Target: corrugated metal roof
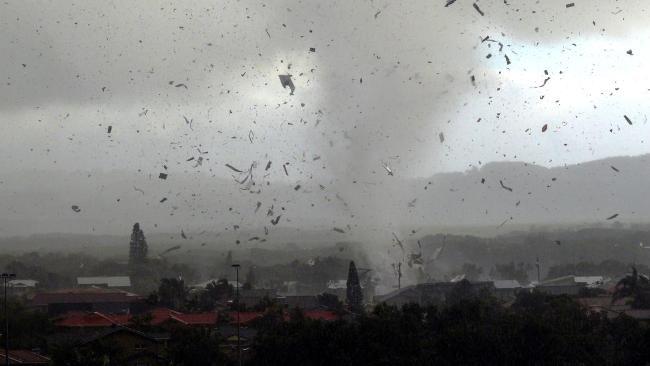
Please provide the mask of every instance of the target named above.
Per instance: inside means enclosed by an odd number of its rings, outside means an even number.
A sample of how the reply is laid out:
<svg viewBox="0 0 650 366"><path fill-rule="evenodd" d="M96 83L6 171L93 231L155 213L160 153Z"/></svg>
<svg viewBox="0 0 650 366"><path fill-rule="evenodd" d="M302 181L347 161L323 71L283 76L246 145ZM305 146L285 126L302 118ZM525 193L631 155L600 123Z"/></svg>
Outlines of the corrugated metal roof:
<svg viewBox="0 0 650 366"><path fill-rule="evenodd" d="M77 285L103 285L109 287L131 287L131 281L129 276L108 276L104 277L77 277Z"/></svg>
<svg viewBox="0 0 650 366"><path fill-rule="evenodd" d="M36 286L39 282L35 280L23 279L17 279L15 280L11 280L8 282L8 286L16 288L27 287L31 288Z"/></svg>

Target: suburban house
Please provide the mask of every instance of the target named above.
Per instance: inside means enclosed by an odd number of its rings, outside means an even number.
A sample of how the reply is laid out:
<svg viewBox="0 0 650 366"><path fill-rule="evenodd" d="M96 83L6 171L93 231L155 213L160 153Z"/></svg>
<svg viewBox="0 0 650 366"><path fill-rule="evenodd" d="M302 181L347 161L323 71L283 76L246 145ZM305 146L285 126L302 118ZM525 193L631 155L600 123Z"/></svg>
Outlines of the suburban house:
<svg viewBox="0 0 650 366"><path fill-rule="evenodd" d="M535 287L535 289L541 291L554 295L559 295L563 294L570 295L577 295L587 288L595 288L603 286L605 279L601 276L581 276L569 275L543 281Z"/></svg>
<svg viewBox="0 0 650 366"><path fill-rule="evenodd" d="M131 287L131 281L129 276L110 276L106 277L77 277L77 285L80 287L103 287L107 288L128 289Z"/></svg>
<svg viewBox="0 0 650 366"><path fill-rule="evenodd" d="M95 311L114 314L125 313L136 313L145 306L144 299L142 296L116 289L108 289L91 287L85 288L67 289L49 292L36 293L31 301L31 307L44 311L53 316L73 311Z"/></svg>
<svg viewBox="0 0 650 366"><path fill-rule="evenodd" d="M327 282L326 287L325 293L336 295L340 299L345 299L347 294L347 279L341 279L339 280L331 280Z"/></svg>
<svg viewBox="0 0 650 366"><path fill-rule="evenodd" d="M494 292L495 297L501 300L506 301L513 300L516 296L519 291L525 288L516 280L495 280L493 281L495 289Z"/></svg>
<svg viewBox="0 0 650 366"><path fill-rule="evenodd" d="M452 292L454 288L460 284L460 282L438 282L436 283L427 283L408 286L380 296L375 296L375 302L382 303L399 307L409 303L416 303L420 305L433 305L440 304L446 301L448 297ZM495 293L495 288L493 282L468 282L468 291L474 294L478 294L481 292Z"/></svg>
<svg viewBox="0 0 650 366"><path fill-rule="evenodd" d="M35 280L25 279L16 279L8 281L8 294L16 296L21 296L26 294L33 293L37 289L39 282Z"/></svg>
<svg viewBox="0 0 650 366"><path fill-rule="evenodd" d="M164 349L169 338L166 334L145 333L127 327L115 326L101 329L88 329L77 332L57 334L48 338L48 347L66 348L82 352L90 350L100 352L109 365L138 366L159 366L168 365L169 361L160 356L164 354Z"/></svg>
<svg viewBox="0 0 650 366"><path fill-rule="evenodd" d="M125 314L107 314L99 312L80 312L78 311L66 313L55 320L56 327L71 329L88 328L96 328L118 326L129 326L136 322L145 323L152 326L161 326L175 324L179 324L185 326L191 326L208 327L217 325L218 315L216 312L192 313L183 313L165 308L157 308L137 315Z"/></svg>

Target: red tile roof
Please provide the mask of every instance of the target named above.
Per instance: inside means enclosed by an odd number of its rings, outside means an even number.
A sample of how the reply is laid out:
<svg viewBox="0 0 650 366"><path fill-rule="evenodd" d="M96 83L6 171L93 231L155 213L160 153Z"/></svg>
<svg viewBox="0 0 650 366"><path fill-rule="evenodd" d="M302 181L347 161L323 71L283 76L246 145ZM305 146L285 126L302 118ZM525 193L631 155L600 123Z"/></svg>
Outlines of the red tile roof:
<svg viewBox="0 0 650 366"><path fill-rule="evenodd" d="M48 365L50 360L49 358L28 350L9 350L9 365L17 364L15 365L26 364L39 364ZM0 349L0 365L6 365L5 360L5 351Z"/></svg>
<svg viewBox="0 0 650 366"><path fill-rule="evenodd" d="M259 312L239 312L239 325L247 325L263 316L263 313ZM235 325L238 323L238 313L236 311L228 313L230 320L230 324Z"/></svg>
<svg viewBox="0 0 650 366"><path fill-rule="evenodd" d="M117 315L105 314L98 312L69 312L58 319L54 324L61 327L107 327L115 325L125 326L131 323L133 316L125 314ZM187 325L214 325L217 321L217 313L213 312L186 314L169 309L163 308L158 308L148 312L152 316L150 324L155 326L160 325L168 321L172 321Z"/></svg>
<svg viewBox="0 0 650 366"><path fill-rule="evenodd" d="M313 310L311 311L305 311L304 314L306 318L317 320L333 321L339 319L339 316L335 313L331 311L325 310Z"/></svg>
<svg viewBox="0 0 650 366"><path fill-rule="evenodd" d="M218 316L216 312L209 312L207 313L181 314L176 314L171 316L171 318L180 322L187 325L212 325L217 323Z"/></svg>
<svg viewBox="0 0 650 366"><path fill-rule="evenodd" d="M124 316L115 316L107 315L96 312L71 312L66 314L54 323L58 326L65 327L106 327L114 325L124 325L128 322L125 322Z"/></svg>

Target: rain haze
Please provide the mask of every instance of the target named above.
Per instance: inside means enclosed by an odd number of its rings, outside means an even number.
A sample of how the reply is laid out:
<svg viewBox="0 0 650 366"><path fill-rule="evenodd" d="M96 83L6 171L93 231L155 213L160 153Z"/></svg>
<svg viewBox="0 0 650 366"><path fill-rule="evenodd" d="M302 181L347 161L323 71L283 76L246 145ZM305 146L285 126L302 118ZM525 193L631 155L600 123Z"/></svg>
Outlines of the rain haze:
<svg viewBox="0 0 650 366"><path fill-rule="evenodd" d="M549 190L539 168L566 167L560 173L572 178L577 164L609 157L646 154L650 129L642 102L648 95L649 73L643 43L650 34L644 2L579 3L568 9L563 1L491 3L481 4L482 17L467 1L445 6L436 2L275 2L271 4L250 1L165 3L151 2L20 2L2 4L1 110L4 130L1 141L3 219L0 231L3 235L61 232L115 234L139 219L168 233L183 228L214 231L231 224L256 230L267 224L267 207L284 207L279 225L309 229L351 225L350 236L384 228L389 233L406 225L449 225L466 216L468 224L490 225L515 214L489 209L491 197L547 206L548 213L512 220L553 222L559 216L548 197L573 193L574 183L560 180ZM475 181L477 176L490 174L487 163L497 161L520 162L488 182L489 188ZM253 163L254 187L236 183L229 165L246 172ZM497 183L530 174L534 175L507 195ZM442 173L473 171L458 187L449 187ZM594 212L590 205L576 220L603 220L608 212ZM277 75L292 75L295 92L283 87ZM647 219L647 211L627 213L625 220ZM613 190L594 194L619 194L614 182L596 188ZM613 176L606 163L596 175ZM70 205L79 205L81 213L70 211ZM264 209L254 213L258 200ZM622 206L636 203L617 200Z"/></svg>
<svg viewBox="0 0 650 366"><path fill-rule="evenodd" d="M647 101L650 96L650 3L639 0L572 0L251 1L5 1L0 4L0 272L5 288L3 322L13 322L15 348L60 364L76 357L79 365L96 364L83 357L100 357L93 341L111 345L111 332L127 332L146 353L116 352L102 357L111 364L181 365L304 364L311 346L349 340L332 352L316 349L318 357L338 357L318 364L425 364L434 358L442 364L520 364L545 358L551 364L649 364L650 354L620 334L650 334L650 236L650 130ZM418 347L365 344L366 334L385 332L403 340L422 339ZM110 333L86 335L77 343L62 347L56 339L93 328L106 326ZM97 301L102 296L129 298L118 306ZM553 340L577 340L574 346L553 348ZM336 322L323 332L311 321ZM8 328L0 336L9 359ZM483 348L461 350L470 338ZM641 323L616 324L622 314ZM548 327L533 333L538 319ZM482 342L473 330L487 331ZM95 300L77 305L89 293ZM584 319L593 312L607 316ZM452 326L459 318L466 329ZM604 338L612 345L591 343Z"/></svg>

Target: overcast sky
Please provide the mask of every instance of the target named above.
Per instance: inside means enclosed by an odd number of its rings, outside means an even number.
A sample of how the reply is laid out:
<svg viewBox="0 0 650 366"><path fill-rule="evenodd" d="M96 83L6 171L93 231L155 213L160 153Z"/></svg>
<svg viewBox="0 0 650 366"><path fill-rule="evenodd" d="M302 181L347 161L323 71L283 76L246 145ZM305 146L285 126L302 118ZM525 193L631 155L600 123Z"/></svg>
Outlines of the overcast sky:
<svg viewBox="0 0 650 366"><path fill-rule="evenodd" d="M612 156L648 154L647 102L650 92L648 3L644 1L577 1L569 8L566 1L477 1L483 16L468 1L460 0L445 8L445 1L246 1L20 1L0 3L0 119L3 128L0 137L0 182L19 172L44 171L109 172L146 177L155 185L160 171L173 176L189 173L234 181L226 163L244 171L256 161L255 175L270 183L341 185L363 180L367 197L380 199L386 193L371 186L389 179L427 177L437 172L462 171L493 161L519 161L554 167ZM43 211L43 228L0 229L3 234L51 231L47 217L59 213ZM293 95L280 84L279 74L291 74L296 89ZM193 194L208 194L216 188L198 187ZM43 180L41 193L57 191ZM1 193L6 197L16 193L14 185ZM91 225L104 233L115 226ZM31 219L24 213L13 218L15 222ZM89 183L88 192L101 189L98 183ZM166 192L184 190L169 184ZM107 221L119 213L107 210ZM270 171L263 170L269 160L274 162Z"/></svg>

